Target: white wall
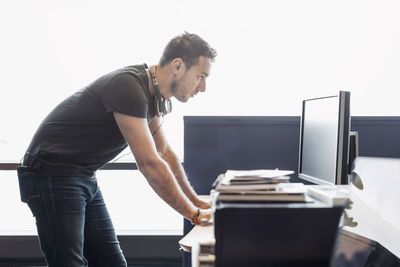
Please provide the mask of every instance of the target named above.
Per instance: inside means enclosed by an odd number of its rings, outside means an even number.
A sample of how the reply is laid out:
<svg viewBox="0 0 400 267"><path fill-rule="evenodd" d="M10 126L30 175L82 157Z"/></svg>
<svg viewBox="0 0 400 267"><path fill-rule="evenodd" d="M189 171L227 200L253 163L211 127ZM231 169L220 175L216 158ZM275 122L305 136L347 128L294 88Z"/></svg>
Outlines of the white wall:
<svg viewBox="0 0 400 267"><path fill-rule="evenodd" d="M218 55L209 78L207 92L183 105L174 100L174 113L166 117L165 127L172 143L182 156L182 115L300 115L301 100L310 97L335 94L341 88L352 92L352 115L400 115L397 92L400 87L400 1L284 1L221 1L206 0L200 1L155 0L149 1L111 1L85 0L45 1L1 0L0 5L0 73L1 77L0 118L1 125L0 140L0 160L18 160L25 150L35 129L50 109L64 98L106 72L127 65L146 62L150 64L157 63L164 47L170 38L185 31L197 33L217 49Z"/></svg>

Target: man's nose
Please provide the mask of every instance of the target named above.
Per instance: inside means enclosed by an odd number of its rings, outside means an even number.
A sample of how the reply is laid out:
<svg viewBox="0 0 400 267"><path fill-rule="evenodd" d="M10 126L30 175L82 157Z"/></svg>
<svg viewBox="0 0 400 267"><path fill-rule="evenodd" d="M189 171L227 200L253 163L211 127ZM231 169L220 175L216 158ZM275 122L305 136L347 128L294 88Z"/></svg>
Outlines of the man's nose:
<svg viewBox="0 0 400 267"><path fill-rule="evenodd" d="M204 92L206 91L206 83L204 79L200 84L198 88L199 91Z"/></svg>

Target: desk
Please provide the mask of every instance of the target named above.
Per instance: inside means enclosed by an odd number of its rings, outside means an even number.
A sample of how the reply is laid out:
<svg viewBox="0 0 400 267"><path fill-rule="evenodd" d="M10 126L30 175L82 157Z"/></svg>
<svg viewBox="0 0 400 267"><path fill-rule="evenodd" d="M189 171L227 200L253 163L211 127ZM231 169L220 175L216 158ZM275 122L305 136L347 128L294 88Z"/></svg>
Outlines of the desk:
<svg viewBox="0 0 400 267"><path fill-rule="evenodd" d="M333 207L316 200L314 202L306 203L230 203L218 202L214 205L216 210L214 216L216 266L263 266L267 263L273 266L312 266L328 266L333 249L334 241L343 207ZM213 227L206 227L196 226L180 243L188 247L198 242L200 234L208 231L207 236L212 237ZM202 241L208 240L203 236ZM191 257L196 257L194 252Z"/></svg>
<svg viewBox="0 0 400 267"><path fill-rule="evenodd" d="M353 185L348 186L349 197L352 202L350 208L346 209L347 216L352 217L356 225L352 226L346 225L342 227L343 231L340 231L338 246L336 248L335 257L339 258L341 252L349 261L344 264L335 266L365 266L363 265L351 265L351 257L355 256L359 257L364 250L364 263L368 260L374 260L372 264L376 263L376 266L400 266L400 213L398 207L398 203L400 203L400 196L398 188L400 188L400 159L358 157L355 162L354 172L361 179L362 185L362 189L358 188ZM186 239L190 239L191 233L189 233ZM384 256L375 255L371 255L379 253ZM348 246L341 241L346 241ZM207 231L212 232L211 227ZM197 229L194 233L200 233ZM382 260L387 261L382 264Z"/></svg>
<svg viewBox="0 0 400 267"><path fill-rule="evenodd" d="M368 206L360 197L357 193L351 193L349 196L352 202L351 209L346 210L347 215L353 218L354 222L357 222L357 226L353 227L347 226L342 227L343 231L340 231L338 237L338 243L334 253L335 259L333 266L364 266L371 252L375 250L382 254L381 259L379 259L379 255L370 260L378 261L385 257L391 261L392 266L397 266L396 263L400 263L394 256L399 255L400 239L400 234L395 227L388 223ZM199 226L194 227L179 243L182 249L188 252L193 248L199 247L199 243L215 242L214 226ZM197 257L196 250L192 255L192 266L196 267ZM375 241L379 242L384 248L380 247ZM358 258L355 263L353 258ZM390 256L390 251L394 254ZM357 189L353 188L350 192Z"/></svg>
<svg viewBox="0 0 400 267"><path fill-rule="evenodd" d="M352 207L348 212L349 216L353 217L358 225L355 227L346 227L345 229L378 242L398 257L400 257L400 212L398 206L400 202L400 159L391 158L358 157L354 163L355 166L353 171L361 181L362 185L362 190L350 184L351 198L353 202Z"/></svg>
<svg viewBox="0 0 400 267"><path fill-rule="evenodd" d="M191 253L191 267L199 267L199 262L200 246L201 244L214 245L215 243L214 233L214 229L213 225L204 226L200 225L196 225L186 236L182 238L179 242L180 247L186 252ZM211 258L206 258L207 261L215 262L215 256L211 256Z"/></svg>
<svg viewBox="0 0 400 267"><path fill-rule="evenodd" d="M214 232L214 228L213 225L204 226L200 225L196 225L188 234L179 241L179 244L182 249L187 252L191 252L192 251L192 247L200 243L208 243L215 242Z"/></svg>
<svg viewBox="0 0 400 267"><path fill-rule="evenodd" d="M347 209L346 212L348 216L353 218L353 221L357 223L356 227L344 226L343 225L343 229L354 233L378 242L387 249L398 257L400 257L400 231L397 229L378 214L358 195L354 192L355 188L352 186L352 192L350 198L352 202L351 209Z"/></svg>

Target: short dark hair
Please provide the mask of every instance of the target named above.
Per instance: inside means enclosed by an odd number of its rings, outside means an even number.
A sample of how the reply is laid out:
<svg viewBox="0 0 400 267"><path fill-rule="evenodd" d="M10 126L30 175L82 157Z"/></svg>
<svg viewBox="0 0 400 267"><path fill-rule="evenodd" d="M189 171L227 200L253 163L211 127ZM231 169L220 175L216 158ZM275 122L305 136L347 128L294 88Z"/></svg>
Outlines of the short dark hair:
<svg viewBox="0 0 400 267"><path fill-rule="evenodd" d="M185 64L187 69L189 69L198 62L200 56L206 57L214 61L217 54L215 50L206 42L199 36L195 34L184 32L184 34L174 37L167 45L164 50L161 58L159 63L162 67L166 65L176 58L181 58Z"/></svg>

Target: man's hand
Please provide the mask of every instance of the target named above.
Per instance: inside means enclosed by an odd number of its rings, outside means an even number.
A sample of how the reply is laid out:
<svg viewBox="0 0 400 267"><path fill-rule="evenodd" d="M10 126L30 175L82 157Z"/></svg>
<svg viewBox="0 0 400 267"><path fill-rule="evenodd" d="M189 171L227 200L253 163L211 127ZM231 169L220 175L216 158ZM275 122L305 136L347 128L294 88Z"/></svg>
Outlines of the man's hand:
<svg viewBox="0 0 400 267"><path fill-rule="evenodd" d="M211 204L210 202L199 199L198 201L197 199L196 203L193 203L193 204L201 209L209 209L211 208Z"/></svg>
<svg viewBox="0 0 400 267"><path fill-rule="evenodd" d="M212 214L212 213L211 209L201 209L197 220L197 224L200 225L204 224L206 225L211 222L210 221Z"/></svg>

